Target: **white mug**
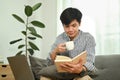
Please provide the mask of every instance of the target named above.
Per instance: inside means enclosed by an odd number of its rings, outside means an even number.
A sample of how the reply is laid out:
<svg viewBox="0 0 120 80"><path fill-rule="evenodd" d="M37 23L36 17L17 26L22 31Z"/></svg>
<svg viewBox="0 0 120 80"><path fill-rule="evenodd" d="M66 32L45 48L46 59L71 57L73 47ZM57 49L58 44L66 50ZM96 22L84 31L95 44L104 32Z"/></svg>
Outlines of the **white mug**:
<svg viewBox="0 0 120 80"><path fill-rule="evenodd" d="M65 43L66 48L67 50L71 50L74 49L74 42L73 41L69 41Z"/></svg>

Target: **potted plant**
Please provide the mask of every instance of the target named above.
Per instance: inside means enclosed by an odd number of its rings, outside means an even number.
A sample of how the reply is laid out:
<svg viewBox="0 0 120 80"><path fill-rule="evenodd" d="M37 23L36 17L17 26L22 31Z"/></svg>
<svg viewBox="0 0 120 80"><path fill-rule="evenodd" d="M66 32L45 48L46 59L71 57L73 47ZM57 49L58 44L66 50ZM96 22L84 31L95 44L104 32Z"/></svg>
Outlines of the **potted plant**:
<svg viewBox="0 0 120 80"><path fill-rule="evenodd" d="M24 37L25 38L20 38L10 41L10 44L14 44L24 40L24 43L18 45L18 49L19 51L15 54L18 55L22 55L20 54L25 53L26 57L27 56L29 52L31 56L32 55L33 55L35 50L38 50L39 52L39 49L36 44L35 45L33 41L37 39L37 38L41 38L42 40L42 36L37 33L36 28L36 27L41 28L45 28L45 25L41 22L37 20L32 20L31 22L29 18L32 16L33 12L34 12L40 7L42 3L36 3L38 4L33 5L35 6L25 5L24 11L26 18L26 20L23 20L22 18L15 14L12 14L12 15L15 19L21 23L23 23L25 25L25 29L21 31L21 33Z"/></svg>

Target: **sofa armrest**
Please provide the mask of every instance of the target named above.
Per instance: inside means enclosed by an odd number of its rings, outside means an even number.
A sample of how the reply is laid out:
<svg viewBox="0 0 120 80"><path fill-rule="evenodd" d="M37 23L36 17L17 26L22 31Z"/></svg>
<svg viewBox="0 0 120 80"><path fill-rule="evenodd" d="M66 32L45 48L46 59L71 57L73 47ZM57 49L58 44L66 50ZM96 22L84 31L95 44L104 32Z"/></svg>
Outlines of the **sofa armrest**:
<svg viewBox="0 0 120 80"><path fill-rule="evenodd" d="M40 80L51 80L51 79L47 77L42 76L41 75Z"/></svg>

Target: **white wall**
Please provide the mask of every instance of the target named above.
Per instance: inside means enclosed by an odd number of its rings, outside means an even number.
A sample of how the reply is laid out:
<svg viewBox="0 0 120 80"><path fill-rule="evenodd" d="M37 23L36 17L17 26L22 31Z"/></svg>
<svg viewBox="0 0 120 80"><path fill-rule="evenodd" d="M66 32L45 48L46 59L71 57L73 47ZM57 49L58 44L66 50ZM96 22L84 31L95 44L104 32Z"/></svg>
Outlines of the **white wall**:
<svg viewBox="0 0 120 80"><path fill-rule="evenodd" d="M16 44L12 45L9 44L10 41L16 39L17 39L22 36L20 32L22 30L24 30L24 25L20 23L16 20L13 18L11 14L15 13L16 14L22 17L23 17L23 19L25 18L24 13L24 5L26 4L30 5L34 5L35 3L40 2L42 3L42 5L39 9L39 10L35 12L34 18L41 21L42 22L46 25L46 28L39 30L38 34L39 32L43 37L43 39L38 39L36 42L37 46L38 45L40 49L40 51L35 52L35 56L39 57L46 58L46 55L47 56L51 46L53 42L54 41L57 34L56 32L57 26L56 20L57 14L56 9L57 11L57 7L56 0L32 0L34 1L28 0L2 0L0 3L0 25L1 23L0 30L0 59L1 57L3 58L5 63L7 63L7 59L5 59L9 56L11 56L15 55L18 49L17 50L17 46Z"/></svg>

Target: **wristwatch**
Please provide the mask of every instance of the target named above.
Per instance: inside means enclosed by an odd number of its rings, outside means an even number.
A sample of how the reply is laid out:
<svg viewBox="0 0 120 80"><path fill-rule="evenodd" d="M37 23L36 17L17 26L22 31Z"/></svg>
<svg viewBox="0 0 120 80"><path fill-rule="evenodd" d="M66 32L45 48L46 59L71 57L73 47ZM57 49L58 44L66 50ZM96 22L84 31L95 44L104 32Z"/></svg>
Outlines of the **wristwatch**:
<svg viewBox="0 0 120 80"><path fill-rule="evenodd" d="M84 67L83 65L82 70L79 74L80 76L84 76L84 75L86 72L87 71L85 65Z"/></svg>

